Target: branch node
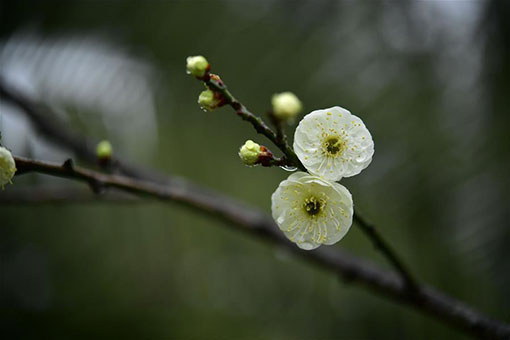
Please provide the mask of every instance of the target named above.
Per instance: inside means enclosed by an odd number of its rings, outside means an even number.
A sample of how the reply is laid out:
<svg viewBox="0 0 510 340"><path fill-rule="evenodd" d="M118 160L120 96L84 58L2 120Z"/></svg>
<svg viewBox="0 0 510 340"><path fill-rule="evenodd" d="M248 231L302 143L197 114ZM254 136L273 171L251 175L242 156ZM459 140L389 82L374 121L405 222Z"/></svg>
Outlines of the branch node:
<svg viewBox="0 0 510 340"><path fill-rule="evenodd" d="M74 170L74 163L72 159L70 158L69 157L62 165L62 166L65 170L69 172L73 172Z"/></svg>

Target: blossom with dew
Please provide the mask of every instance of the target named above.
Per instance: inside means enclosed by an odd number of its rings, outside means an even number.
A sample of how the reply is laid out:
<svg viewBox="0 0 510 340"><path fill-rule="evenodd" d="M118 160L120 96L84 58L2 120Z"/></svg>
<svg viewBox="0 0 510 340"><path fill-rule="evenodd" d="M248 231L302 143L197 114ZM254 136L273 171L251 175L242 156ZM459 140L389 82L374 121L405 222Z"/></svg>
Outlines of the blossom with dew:
<svg viewBox="0 0 510 340"><path fill-rule="evenodd" d="M273 95L272 100L273 113L275 117L281 120L293 120L297 114L302 111L302 104L295 94L291 92L285 92Z"/></svg>
<svg viewBox="0 0 510 340"><path fill-rule="evenodd" d="M203 77L205 74L210 68L210 66L208 62L205 57L201 56L189 56L191 57L187 57L186 62L187 63L186 67L188 72L192 75L199 78Z"/></svg>
<svg viewBox="0 0 510 340"><path fill-rule="evenodd" d="M111 144L108 140L103 140L97 144L96 150L96 154L99 160L100 159L110 159L112 156L113 152L113 148Z"/></svg>
<svg viewBox="0 0 510 340"><path fill-rule="evenodd" d="M371 135L361 119L342 108L338 106L326 109L314 111L304 117L299 124L295 132L294 141L294 151L307 170L311 173L336 182L343 177L350 177L358 174L370 164L374 151L374 143Z"/></svg>
<svg viewBox="0 0 510 340"><path fill-rule="evenodd" d="M278 226L291 241L296 243L301 248L307 250L315 249L323 244L332 245L344 237L352 224L353 212L353 203L351 194L344 186L304 172L297 172L290 175L287 180L282 181L272 196L272 215Z"/></svg>
<svg viewBox="0 0 510 340"><path fill-rule="evenodd" d="M223 105L224 104L224 100L221 94L217 92L215 92L209 89L208 89L201 92L198 99L198 102L202 109L206 110L211 111Z"/></svg>
<svg viewBox="0 0 510 340"><path fill-rule="evenodd" d="M254 165L259 161L259 157L261 153L261 149L260 145L256 143L251 140L247 140L244 145L240 148L239 155L242 161L247 165Z"/></svg>
<svg viewBox="0 0 510 340"><path fill-rule="evenodd" d="M3 189L5 185L10 183L16 171L16 165L13 157L10 151L4 147L0 146L0 187Z"/></svg>

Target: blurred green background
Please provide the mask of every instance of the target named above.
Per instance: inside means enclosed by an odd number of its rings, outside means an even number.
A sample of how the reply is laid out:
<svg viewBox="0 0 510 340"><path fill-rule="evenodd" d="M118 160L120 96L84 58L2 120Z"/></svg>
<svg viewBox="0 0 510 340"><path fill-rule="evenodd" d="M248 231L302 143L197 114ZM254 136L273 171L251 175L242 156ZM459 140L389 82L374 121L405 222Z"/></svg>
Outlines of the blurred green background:
<svg viewBox="0 0 510 340"><path fill-rule="evenodd" d="M119 155L162 172L182 176L270 212L270 195L289 173L275 168L247 168L237 158L237 148L249 138L275 149L227 108L204 114L195 103L203 85L184 73L186 56L203 53L237 98L255 112L266 113L273 93L290 90L303 100L306 112L339 104L363 119L374 137L376 150L373 162L362 174L342 181L353 194L355 205L391 242L419 279L496 317L510 322L510 253L509 106L510 48L509 3L493 1L363 2L342 1L292 2L274 1L246 2L242 1L0 2L0 74L18 87L56 109L69 127L97 140L109 137ZM10 339L70 338L219 339L463 339L462 335L438 322L339 279L274 246L235 231L198 212L158 202L130 203L87 202L63 204L3 204L1 197L28 187L86 188L64 180L38 176L22 176L0 194L0 331ZM60 161L71 155L43 141L20 112L1 101L3 143L20 155ZM356 227L336 246L388 267ZM131 117L123 111L135 105Z"/></svg>

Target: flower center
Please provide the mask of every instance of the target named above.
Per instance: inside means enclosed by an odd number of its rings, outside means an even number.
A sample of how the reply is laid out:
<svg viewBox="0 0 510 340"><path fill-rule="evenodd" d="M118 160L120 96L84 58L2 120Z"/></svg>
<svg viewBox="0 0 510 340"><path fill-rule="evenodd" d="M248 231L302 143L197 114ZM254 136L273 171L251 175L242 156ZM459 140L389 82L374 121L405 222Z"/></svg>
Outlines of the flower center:
<svg viewBox="0 0 510 340"><path fill-rule="evenodd" d="M303 205L305 212L311 216L315 216L319 214L323 209L325 205L325 201L322 199L316 199L318 198L312 196L306 199L305 200Z"/></svg>
<svg viewBox="0 0 510 340"><path fill-rule="evenodd" d="M323 145L325 153L332 156L337 156L342 154L344 149L345 149L345 141L340 138L336 136L330 136L324 140Z"/></svg>

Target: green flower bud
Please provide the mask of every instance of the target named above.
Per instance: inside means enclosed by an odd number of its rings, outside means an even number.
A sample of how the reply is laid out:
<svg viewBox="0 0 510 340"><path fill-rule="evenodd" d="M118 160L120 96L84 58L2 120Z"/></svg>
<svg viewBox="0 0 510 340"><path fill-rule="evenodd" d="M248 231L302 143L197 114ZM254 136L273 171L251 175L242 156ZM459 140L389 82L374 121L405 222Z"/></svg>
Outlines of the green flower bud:
<svg viewBox="0 0 510 340"><path fill-rule="evenodd" d="M240 148L239 155L242 161L247 165L254 165L258 163L260 154L261 154L261 146L251 140L247 140L244 145Z"/></svg>
<svg viewBox="0 0 510 340"><path fill-rule="evenodd" d="M0 187L3 189L6 184L12 183L11 181L16 171L16 165L11 153L8 149L0 146Z"/></svg>
<svg viewBox="0 0 510 340"><path fill-rule="evenodd" d="M205 110L211 111L218 107L222 106L224 103L222 95L213 91L209 89L202 91L199 96L198 101L199 105Z"/></svg>
<svg viewBox="0 0 510 340"><path fill-rule="evenodd" d="M205 74L210 68L210 66L207 60L202 56L191 56L186 59L187 65L186 64L187 72L190 74L198 78L202 78Z"/></svg>
<svg viewBox="0 0 510 340"><path fill-rule="evenodd" d="M96 154L99 160L111 159L111 158L113 154L113 148L111 144L108 140L104 140L97 144L96 150Z"/></svg>
<svg viewBox="0 0 510 340"><path fill-rule="evenodd" d="M290 121L294 119L296 115L302 111L302 104L300 100L291 92L284 92L282 93L273 95L272 99L273 113L276 118L283 121Z"/></svg>

